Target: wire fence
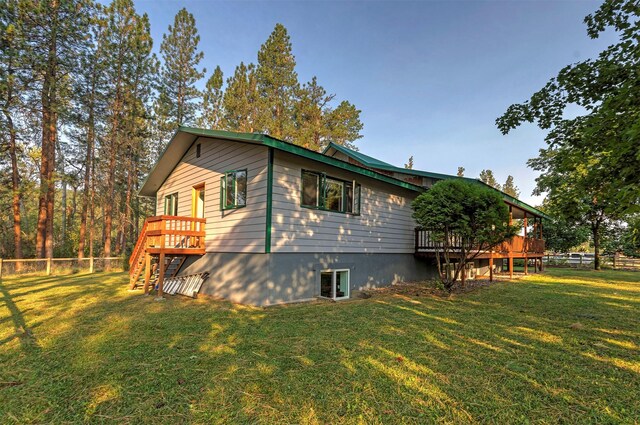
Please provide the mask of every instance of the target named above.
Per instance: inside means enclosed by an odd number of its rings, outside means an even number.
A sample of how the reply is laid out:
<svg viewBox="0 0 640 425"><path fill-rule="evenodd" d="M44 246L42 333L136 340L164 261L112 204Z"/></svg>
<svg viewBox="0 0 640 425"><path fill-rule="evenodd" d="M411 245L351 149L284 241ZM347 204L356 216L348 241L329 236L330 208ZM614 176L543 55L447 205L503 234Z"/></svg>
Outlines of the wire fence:
<svg viewBox="0 0 640 425"><path fill-rule="evenodd" d="M4 276L31 275L37 274L46 275L59 275L81 273L81 272L88 273L112 271L123 271L125 267L125 262L123 257L90 257L88 258L54 258L32 259L4 259L0 258L0 278Z"/></svg>

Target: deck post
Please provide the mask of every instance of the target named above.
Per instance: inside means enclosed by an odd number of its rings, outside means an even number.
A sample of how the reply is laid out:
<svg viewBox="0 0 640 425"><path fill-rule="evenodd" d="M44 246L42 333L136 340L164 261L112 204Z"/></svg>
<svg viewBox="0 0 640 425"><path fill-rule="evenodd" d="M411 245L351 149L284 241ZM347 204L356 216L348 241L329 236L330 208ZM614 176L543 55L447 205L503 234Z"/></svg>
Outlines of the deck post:
<svg viewBox="0 0 640 425"><path fill-rule="evenodd" d="M149 290L149 286L151 275L151 256L149 253L145 253L145 267L144 288L144 295L148 295Z"/></svg>
<svg viewBox="0 0 640 425"><path fill-rule="evenodd" d="M489 262L490 281L491 282L493 282L493 267L494 269L493 257L490 253Z"/></svg>
<svg viewBox="0 0 640 425"><path fill-rule="evenodd" d="M164 252L161 251L160 255L159 256L159 264L158 287L157 299L158 300L163 298L163 283L166 266L165 265L165 256Z"/></svg>
<svg viewBox="0 0 640 425"><path fill-rule="evenodd" d="M526 210L524 213L524 239L523 244L524 258L524 274L527 275L528 273L528 258L527 254L528 250L527 231L528 223Z"/></svg>
<svg viewBox="0 0 640 425"><path fill-rule="evenodd" d="M513 277L513 258L512 253L509 253L508 263L509 265L509 271L510 279L514 278Z"/></svg>

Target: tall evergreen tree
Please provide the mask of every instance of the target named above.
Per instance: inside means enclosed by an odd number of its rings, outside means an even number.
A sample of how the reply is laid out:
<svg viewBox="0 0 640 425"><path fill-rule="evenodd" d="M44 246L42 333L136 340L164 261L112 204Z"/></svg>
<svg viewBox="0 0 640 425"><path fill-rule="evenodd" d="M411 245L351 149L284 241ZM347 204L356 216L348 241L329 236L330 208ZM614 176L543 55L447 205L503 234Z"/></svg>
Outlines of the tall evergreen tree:
<svg viewBox="0 0 640 425"><path fill-rule="evenodd" d="M410 156L408 162L404 165L405 169L413 169L414 165L414 157L412 156Z"/></svg>
<svg viewBox="0 0 640 425"><path fill-rule="evenodd" d="M223 127L231 131L248 132L259 131L258 119L259 111L257 85L255 67L252 63L247 66L242 62L236 68L233 76L227 79L227 87L223 96L222 104L223 106Z"/></svg>
<svg viewBox="0 0 640 425"><path fill-rule="evenodd" d="M260 106L259 119L261 130L277 138L291 140L294 133L294 128L293 112L296 92L299 83L295 69L296 63L289 36L285 27L281 24L277 24L268 39L261 47L258 53L258 63L256 71L257 86Z"/></svg>
<svg viewBox="0 0 640 425"><path fill-rule="evenodd" d="M501 188L503 192L515 198L519 198L520 192L517 186L515 185L513 176L509 175L506 180L505 184Z"/></svg>
<svg viewBox="0 0 640 425"><path fill-rule="evenodd" d="M23 107L20 92L27 89L28 84L25 80L21 55L24 51L24 36L20 30L20 25L17 25L18 13L16 1L0 1L0 108L2 113L0 117L0 130L2 145L7 144L7 150L10 158L13 226L13 252L14 258L22 258L22 224L21 209L22 199L20 171L18 164L19 148L18 133L19 110Z"/></svg>
<svg viewBox="0 0 640 425"><path fill-rule="evenodd" d="M127 157L130 153L133 131L141 124L136 121L145 119L146 112L141 104L146 100L141 98L140 92L149 89L141 89L149 79L154 66L151 54L152 44L148 17L138 15L131 0L115 0L107 9L108 24L105 33L105 53L110 59L106 72L108 79L107 94L108 102L105 116L107 129L101 152L104 166L102 171L105 175L104 181L105 187L103 247L105 256L112 255L112 238L116 181L118 174L123 173L122 166L127 163Z"/></svg>
<svg viewBox="0 0 640 425"><path fill-rule="evenodd" d="M322 146L326 144L326 139L328 132L326 121L326 117L328 104L336 95L328 95L325 89L317 83L317 78L313 77L311 81L303 85L297 92L297 99L294 108L294 119L295 131L293 137L293 142L308 149L317 150L321 150Z"/></svg>
<svg viewBox="0 0 640 425"><path fill-rule="evenodd" d="M85 254L85 248L89 245L89 254L93 257L93 237L87 245L87 227L93 229L89 219L94 207L93 203L94 195L91 190L94 186L95 174L94 162L95 158L95 151L105 111L106 98L105 91L107 82L105 72L109 57L105 57L105 28L107 23L103 7L99 7L93 18L91 36L91 47L86 50L81 58L81 65L75 87L76 106L75 123L77 133L76 138L79 151L78 162L84 164L81 203L80 222L78 228L78 257L83 258Z"/></svg>
<svg viewBox="0 0 640 425"><path fill-rule="evenodd" d="M480 180L488 185L497 189L501 189L500 185L495 178L493 173L492 170L488 169L487 170L483 170L481 171L479 176Z"/></svg>
<svg viewBox="0 0 640 425"><path fill-rule="evenodd" d="M69 76L77 70L80 53L86 46L86 32L92 7L90 0L69 1L47 0L20 0L18 4L18 21L24 25L22 29L28 42L23 56L29 61L29 68L33 72L35 83L32 87L37 91L34 96L41 126L41 148L38 226L36 237L36 257L53 257L53 232L56 158L55 154L59 127L59 118L68 105L71 92L68 86Z"/></svg>
<svg viewBox="0 0 640 425"><path fill-rule="evenodd" d="M219 66L217 66L206 84L205 90L203 94L202 113L198 120L198 125L205 128L216 129L221 127L223 118L223 96L224 92L222 88L223 84L223 73Z"/></svg>
<svg viewBox="0 0 640 425"><path fill-rule="evenodd" d="M344 146L353 150L358 150L354 142L363 137L361 133L363 126L360 120L360 111L354 105L347 101L342 101L336 108L331 110L327 115L325 119L328 130L328 136L333 142Z"/></svg>
<svg viewBox="0 0 640 425"><path fill-rule="evenodd" d="M167 33L163 35L163 40L160 47L162 63L157 84L158 97L155 107L159 129L164 138L169 137L179 125L190 124L194 123L200 108L201 91L196 88L196 83L204 77L206 69L199 70L199 64L203 57L203 52L198 52L198 45L200 40L193 15L184 8L175 15L174 24L169 26Z"/></svg>

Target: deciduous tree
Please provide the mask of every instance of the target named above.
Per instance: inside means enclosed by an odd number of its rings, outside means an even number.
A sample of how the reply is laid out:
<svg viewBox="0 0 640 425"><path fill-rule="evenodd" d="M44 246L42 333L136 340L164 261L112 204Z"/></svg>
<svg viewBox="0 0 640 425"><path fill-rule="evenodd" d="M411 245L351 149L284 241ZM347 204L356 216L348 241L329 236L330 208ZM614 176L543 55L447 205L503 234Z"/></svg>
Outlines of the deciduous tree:
<svg viewBox="0 0 640 425"><path fill-rule="evenodd" d="M467 264L483 252L489 250L515 235L518 227L509 225L509 211L500 194L477 183L457 179L439 181L427 191L419 195L412 203L413 217L421 228L431 232L431 236L442 245L436 252L438 270L445 288L450 291ZM454 255L459 259L453 264ZM442 258L446 267L441 267Z"/></svg>

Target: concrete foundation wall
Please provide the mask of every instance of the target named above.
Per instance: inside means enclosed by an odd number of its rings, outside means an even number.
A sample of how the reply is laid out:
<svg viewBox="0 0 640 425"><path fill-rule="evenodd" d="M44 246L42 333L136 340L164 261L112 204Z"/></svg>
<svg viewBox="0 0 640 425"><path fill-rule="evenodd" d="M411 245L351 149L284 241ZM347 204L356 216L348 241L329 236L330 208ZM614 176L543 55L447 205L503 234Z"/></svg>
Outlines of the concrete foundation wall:
<svg viewBox="0 0 640 425"><path fill-rule="evenodd" d="M427 260L417 259L411 254L369 254L347 253L333 254L307 253L248 254L240 253L208 253L201 257L195 257L186 262L180 274L187 274L207 271L210 275L201 288L201 293L224 298L238 303L263 306L283 303L310 300L320 295L320 271L328 269L350 269L350 291L386 286L396 282L422 280L436 276L436 267Z"/></svg>

